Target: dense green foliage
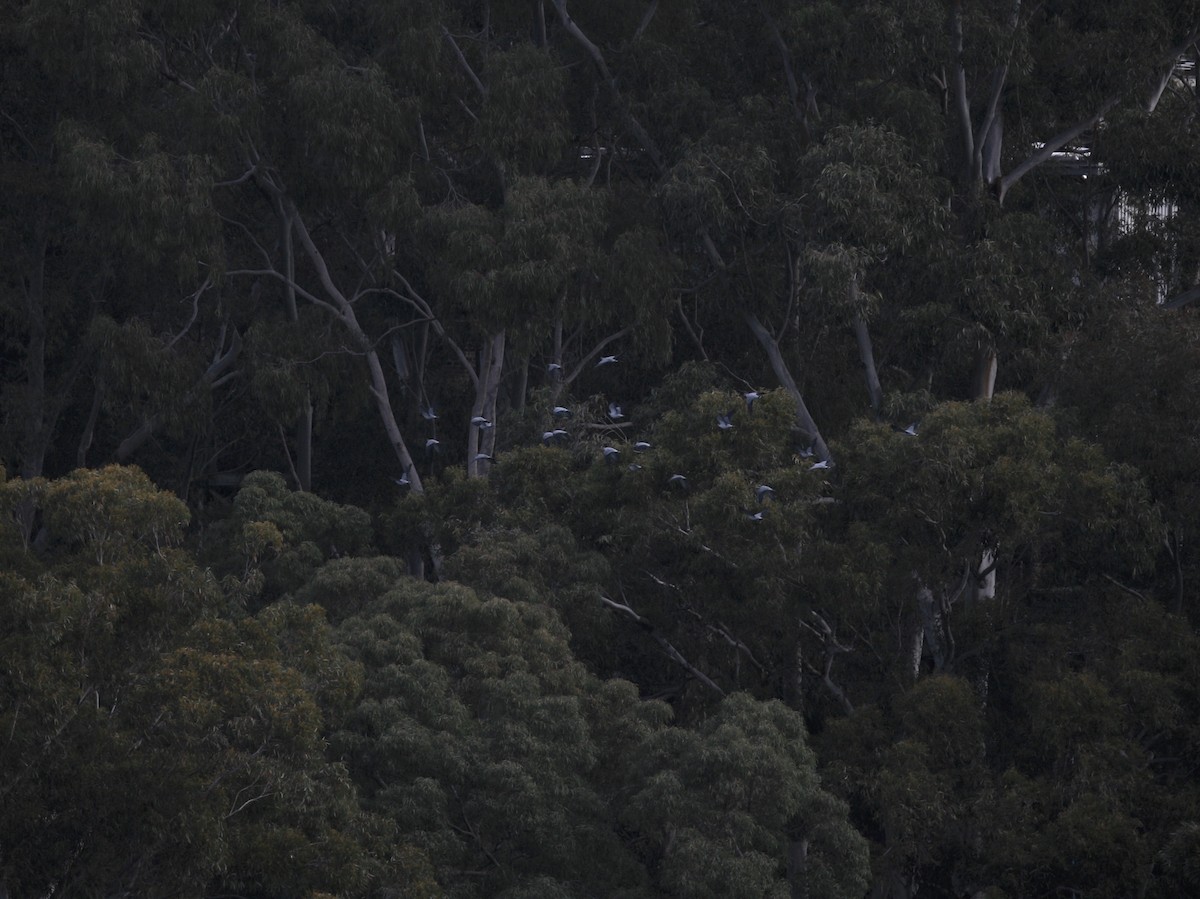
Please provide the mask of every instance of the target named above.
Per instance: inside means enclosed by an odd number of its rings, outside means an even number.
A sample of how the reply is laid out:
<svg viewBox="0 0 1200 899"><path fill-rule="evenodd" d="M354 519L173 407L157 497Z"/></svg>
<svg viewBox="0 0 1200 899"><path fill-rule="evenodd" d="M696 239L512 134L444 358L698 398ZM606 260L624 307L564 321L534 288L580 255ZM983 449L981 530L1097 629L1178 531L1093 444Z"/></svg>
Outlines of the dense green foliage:
<svg viewBox="0 0 1200 899"><path fill-rule="evenodd" d="M0 896L488 897L1164 897L1200 894L1200 471L1200 302L1200 4L1195 0L808 0L605 0L282 0L0 0Z"/></svg>

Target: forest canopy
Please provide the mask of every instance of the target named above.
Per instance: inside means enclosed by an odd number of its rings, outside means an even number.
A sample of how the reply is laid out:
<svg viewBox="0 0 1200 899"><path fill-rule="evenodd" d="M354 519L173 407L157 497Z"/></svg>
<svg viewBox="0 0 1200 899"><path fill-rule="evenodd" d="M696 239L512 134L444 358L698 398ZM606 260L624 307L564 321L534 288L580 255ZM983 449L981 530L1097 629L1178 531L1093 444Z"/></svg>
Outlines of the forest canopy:
<svg viewBox="0 0 1200 899"><path fill-rule="evenodd" d="M643 0L282 0L0 0L0 896L486 897L1161 897L1200 894L1200 469L1200 85L1198 0L896 0L733 3Z"/></svg>

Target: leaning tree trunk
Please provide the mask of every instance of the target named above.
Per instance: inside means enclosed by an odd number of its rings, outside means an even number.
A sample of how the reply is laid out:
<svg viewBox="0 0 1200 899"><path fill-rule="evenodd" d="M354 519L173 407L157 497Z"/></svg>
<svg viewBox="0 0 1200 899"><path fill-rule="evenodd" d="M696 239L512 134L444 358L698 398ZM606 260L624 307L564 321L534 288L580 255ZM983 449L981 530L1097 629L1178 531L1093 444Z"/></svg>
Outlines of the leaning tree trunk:
<svg viewBox="0 0 1200 899"><path fill-rule="evenodd" d="M792 397L796 408L798 426L812 442L815 455L822 461L830 461L830 452L811 414L783 356L777 341L753 312L745 312L744 317L751 330L767 354L772 368L780 382Z"/></svg>

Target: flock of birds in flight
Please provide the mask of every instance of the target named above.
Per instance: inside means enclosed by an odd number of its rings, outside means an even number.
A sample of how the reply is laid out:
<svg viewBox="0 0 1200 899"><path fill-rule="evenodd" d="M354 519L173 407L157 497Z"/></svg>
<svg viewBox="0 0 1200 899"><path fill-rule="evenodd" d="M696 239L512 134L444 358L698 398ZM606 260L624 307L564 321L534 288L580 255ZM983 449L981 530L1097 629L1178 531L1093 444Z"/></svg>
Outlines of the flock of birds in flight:
<svg viewBox="0 0 1200 899"><path fill-rule="evenodd" d="M571 437L566 428L556 427L542 433L542 443L547 446L561 444ZM735 407L716 416L718 430L727 431L734 429ZM754 489L755 498L760 505L775 497L775 489L763 483ZM606 464L617 464L620 460L621 451L615 447L607 445L600 450ZM565 421L574 415L569 407L557 405L551 410L556 423ZM623 409L617 402L609 402L608 418L615 423L626 417ZM478 414L471 419L471 425L482 431L494 428L494 422ZM667 479L668 484L681 489L688 488L688 477L676 472ZM757 391L751 390L743 394L747 413L752 413L754 404L761 397ZM439 418L431 403L421 407L421 415L427 421L435 421ZM640 439L631 446L635 453L642 454L653 448L651 443ZM829 460L823 459L809 464L809 471L822 471L832 468ZM440 451L440 441L431 436L425 443L426 453L433 454ZM616 355L605 355L596 364L596 368L617 364L620 358ZM901 433L915 437L918 433L918 422L913 422L905 428L894 428ZM801 458L810 459L815 455L815 446L811 445L798 451ZM561 364L551 362L546 371L552 376L560 375L563 369ZM480 452L473 458L477 461L495 462L494 456ZM765 508L746 516L756 522L765 518ZM411 483L407 473L394 481L400 486L407 487ZM628 468L632 473L643 469L638 463L629 463Z"/></svg>

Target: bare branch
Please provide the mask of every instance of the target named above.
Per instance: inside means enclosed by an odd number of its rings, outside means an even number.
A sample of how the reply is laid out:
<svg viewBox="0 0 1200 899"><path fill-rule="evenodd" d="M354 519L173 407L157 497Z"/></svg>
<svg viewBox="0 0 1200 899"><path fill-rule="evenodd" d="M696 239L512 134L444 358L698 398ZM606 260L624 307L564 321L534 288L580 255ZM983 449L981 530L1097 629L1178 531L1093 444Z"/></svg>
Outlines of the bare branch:
<svg viewBox="0 0 1200 899"><path fill-rule="evenodd" d="M198 289L191 295L192 303L192 308L191 317L180 332L166 344L166 348L170 349L181 339L185 336L198 317L198 306L200 298L206 290L212 286L212 280L211 275L208 275Z"/></svg>
<svg viewBox="0 0 1200 899"><path fill-rule="evenodd" d="M264 276L274 278L280 281L310 302L323 308L340 319L342 315L341 311L332 304L309 292L295 282L273 268L264 269L245 269L228 271L224 274L228 277L241 276Z"/></svg>
<svg viewBox="0 0 1200 899"><path fill-rule="evenodd" d="M1047 161L1056 152L1071 141L1092 128L1102 119L1104 115L1118 103L1119 97L1111 96L1102 103L1099 109L1087 118L1058 133L1046 141L1041 148L1000 179L997 193L999 201L1003 202L1004 197L1009 189L1030 171Z"/></svg>
<svg viewBox="0 0 1200 899"><path fill-rule="evenodd" d="M459 63L466 73L482 97L486 99L488 95L487 89L480 80L466 58L453 36L443 24L442 29L443 37L452 48Z"/></svg>
<svg viewBox="0 0 1200 899"><path fill-rule="evenodd" d="M631 619L640 627L648 632L664 651L668 657L686 670L694 677L722 697L726 695L724 691L706 675L690 663L660 632L657 628L633 610L629 605L617 602L602 595L598 595L600 600L614 610L620 612Z"/></svg>
<svg viewBox="0 0 1200 899"><path fill-rule="evenodd" d="M784 70L789 95L795 116L806 141L810 138L807 117L807 107L812 104L813 88L807 77L803 75L807 90L806 102L802 105L800 101L799 86L792 64L790 51L776 23L760 0L758 4L759 11L765 20L774 43L780 54Z"/></svg>
<svg viewBox="0 0 1200 899"><path fill-rule="evenodd" d="M963 35L962 0L955 0L951 23L955 57L952 75L953 95L963 141L964 158L968 166L975 156L974 137L971 125L970 104L967 94L966 79L963 56L964 52Z"/></svg>
<svg viewBox="0 0 1200 899"><path fill-rule="evenodd" d="M655 15L658 5L658 0L651 0L649 5L631 39L631 43L635 43L641 38Z"/></svg>
<svg viewBox="0 0 1200 899"><path fill-rule="evenodd" d="M1101 573L1101 576L1125 592L1139 599L1144 602L1148 602L1147 597L1142 593L1118 581L1106 573Z"/></svg>
<svg viewBox="0 0 1200 899"><path fill-rule="evenodd" d="M640 143L642 148L648 153L656 169L661 173L665 170L661 154L656 144L644 127L629 111L621 96L617 83L609 68L599 47L587 37L568 13L566 7L566 0L553 0L561 22L566 30L585 50L592 59L603 78L629 130Z"/></svg>
<svg viewBox="0 0 1200 899"><path fill-rule="evenodd" d="M470 378L473 386L478 386L479 373L458 344L446 331L444 327L434 314L431 306L413 287L411 283L397 270L393 268L391 273L401 283L408 295L402 298L408 301L425 314L438 337L448 345Z"/></svg>
<svg viewBox="0 0 1200 899"><path fill-rule="evenodd" d="M571 374L563 379L564 386L572 383L582 372L587 365L600 354L603 349L613 342L627 335L632 330L629 326L607 336L594 345L587 355L582 358Z"/></svg>

